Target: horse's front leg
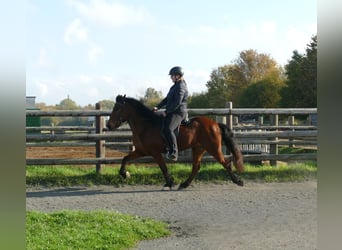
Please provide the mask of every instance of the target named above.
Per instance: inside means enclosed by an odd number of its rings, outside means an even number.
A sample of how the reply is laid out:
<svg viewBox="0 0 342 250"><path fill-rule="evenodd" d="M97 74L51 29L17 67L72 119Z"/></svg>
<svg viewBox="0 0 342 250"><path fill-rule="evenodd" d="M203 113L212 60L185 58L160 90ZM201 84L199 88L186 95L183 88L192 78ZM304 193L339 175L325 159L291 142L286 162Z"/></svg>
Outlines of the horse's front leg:
<svg viewBox="0 0 342 250"><path fill-rule="evenodd" d="M153 155L154 158L158 164L162 172L165 179L166 183L163 188L163 190L170 190L172 188L174 181L173 177L169 174L166 164L162 155L160 154L156 155Z"/></svg>
<svg viewBox="0 0 342 250"><path fill-rule="evenodd" d="M190 185L194 178L196 176L200 169L200 162L205 152L205 150L201 147L196 147L192 148L192 156L193 160L192 165L192 171L187 180L180 184L179 188L178 189L180 190L186 188Z"/></svg>
<svg viewBox="0 0 342 250"><path fill-rule="evenodd" d="M139 151L133 151L124 157L121 163L121 168L120 166L119 174L125 179L130 177L130 173L127 171L126 170L126 166L127 162L131 161L132 160L136 159L143 156Z"/></svg>

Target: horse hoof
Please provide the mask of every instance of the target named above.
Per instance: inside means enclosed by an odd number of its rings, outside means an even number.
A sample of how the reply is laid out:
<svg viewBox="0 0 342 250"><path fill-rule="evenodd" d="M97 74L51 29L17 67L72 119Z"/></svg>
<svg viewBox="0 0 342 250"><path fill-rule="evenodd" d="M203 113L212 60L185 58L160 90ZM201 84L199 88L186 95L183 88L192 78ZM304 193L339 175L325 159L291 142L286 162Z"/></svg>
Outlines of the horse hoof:
<svg viewBox="0 0 342 250"><path fill-rule="evenodd" d="M238 180L236 184L240 186L244 186L244 182L242 180Z"/></svg>
<svg viewBox="0 0 342 250"><path fill-rule="evenodd" d="M182 184L179 185L178 190L181 190L187 188L187 186L182 183Z"/></svg>
<svg viewBox="0 0 342 250"><path fill-rule="evenodd" d="M130 178L131 176L129 172L127 170L126 172L126 178Z"/></svg>
<svg viewBox="0 0 342 250"><path fill-rule="evenodd" d="M120 172L120 176L124 179L129 178L131 177L130 173L127 171L123 172Z"/></svg>
<svg viewBox="0 0 342 250"><path fill-rule="evenodd" d="M171 189L172 188L168 186L164 186L162 189L162 191L170 191Z"/></svg>

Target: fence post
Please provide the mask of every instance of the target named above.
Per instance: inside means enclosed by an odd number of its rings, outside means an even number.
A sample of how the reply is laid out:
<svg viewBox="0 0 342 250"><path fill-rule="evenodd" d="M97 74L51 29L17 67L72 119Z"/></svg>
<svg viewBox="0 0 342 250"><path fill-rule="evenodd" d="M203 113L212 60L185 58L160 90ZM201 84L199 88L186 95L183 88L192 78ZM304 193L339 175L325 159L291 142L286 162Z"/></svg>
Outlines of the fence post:
<svg viewBox="0 0 342 250"><path fill-rule="evenodd" d="M232 102L226 102L225 106L229 109L229 111L226 117L226 126L231 130L233 130L233 123L232 106ZM226 154L229 155L231 153L227 147L226 150Z"/></svg>
<svg viewBox="0 0 342 250"><path fill-rule="evenodd" d="M278 144L271 144L270 147L270 154L274 154L277 155L278 153ZM278 126L278 114L276 114L271 116L271 125L276 126ZM277 161L275 160L270 160L270 164L271 166L275 166L277 165ZM274 140L277 141L278 139L278 137L275 137ZM275 129L275 131L278 131L278 129Z"/></svg>
<svg viewBox="0 0 342 250"><path fill-rule="evenodd" d="M258 124L259 126L263 126L264 125L264 121L263 117L264 119L263 115L259 115L258 118Z"/></svg>
<svg viewBox="0 0 342 250"><path fill-rule="evenodd" d="M226 108L230 109L229 110L226 120L227 124L227 127L232 130L233 130L233 122L232 107L233 109L232 104L232 102L226 102Z"/></svg>
<svg viewBox="0 0 342 250"><path fill-rule="evenodd" d="M53 133L55 133L53 129L51 131L50 129L50 134L53 135L55 134ZM54 127L54 123L52 121L51 126L52 127Z"/></svg>
<svg viewBox="0 0 342 250"><path fill-rule="evenodd" d="M105 156L105 140L97 140L96 143L96 158L104 158ZM100 115L96 115L95 120L95 126L96 134L103 134L104 120L104 118ZM101 169L101 163L97 162L99 163L96 163L96 173L100 173ZM98 110L101 110L101 105L100 103L96 103L95 107L97 111Z"/></svg>
<svg viewBox="0 0 342 250"><path fill-rule="evenodd" d="M289 116L288 119L288 123L290 126L294 126L295 124L295 120L293 115L291 116ZM288 147L293 148L294 146L294 144L292 143L288 145L290 146ZM292 138L291 137L289 140L290 142L294 140ZM295 129L292 129L292 131L295 131Z"/></svg>

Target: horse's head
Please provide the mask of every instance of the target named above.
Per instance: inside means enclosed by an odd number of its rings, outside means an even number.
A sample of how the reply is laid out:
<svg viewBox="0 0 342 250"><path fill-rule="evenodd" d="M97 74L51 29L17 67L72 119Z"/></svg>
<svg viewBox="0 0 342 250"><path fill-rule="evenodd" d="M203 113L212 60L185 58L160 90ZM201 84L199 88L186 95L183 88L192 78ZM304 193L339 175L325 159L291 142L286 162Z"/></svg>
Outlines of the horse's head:
<svg viewBox="0 0 342 250"><path fill-rule="evenodd" d="M116 98L116 102L114 106L113 110L110 116L109 120L106 125L108 129L113 130L121 126L123 122L126 122L128 118L129 115L128 114L126 111L126 95L122 96L123 95L118 95Z"/></svg>

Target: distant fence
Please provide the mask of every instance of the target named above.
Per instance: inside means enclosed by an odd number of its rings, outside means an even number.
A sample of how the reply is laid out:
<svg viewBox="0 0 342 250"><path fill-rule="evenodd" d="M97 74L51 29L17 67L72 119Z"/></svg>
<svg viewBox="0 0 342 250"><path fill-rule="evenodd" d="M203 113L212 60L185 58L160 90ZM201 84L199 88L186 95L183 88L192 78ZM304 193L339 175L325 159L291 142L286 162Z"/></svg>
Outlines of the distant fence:
<svg viewBox="0 0 342 250"><path fill-rule="evenodd" d="M209 116L225 124L232 129L243 153L245 161L270 161L271 165L276 165L278 161L289 161L316 160L317 156L316 153L290 154L278 154L279 146L295 146L317 148L317 108L267 109L253 109L239 108L233 109L230 102L227 108L209 109L188 109L189 116ZM42 158L26 159L26 165L72 165L95 164L98 172L101 168L101 164L114 164L121 163L122 157L106 157L105 149L109 147L118 151L127 152L132 150L134 146L131 141L132 137L132 133L128 127L114 131L108 131L105 127L105 117L109 116L111 111L105 110L101 110L100 104L96 104L96 110L81 111L79 110L52 111L26 110L26 117L52 117L56 116L71 117L95 117L95 121L94 126L50 126L26 127L26 146L36 147L49 146L92 146L96 147L96 158ZM186 153L182 153L179 158L179 162L191 162L191 157ZM134 162L153 162L152 157L144 157ZM213 158L209 155L205 155L202 161L213 161ZM294 119L297 115L301 119Z"/></svg>

